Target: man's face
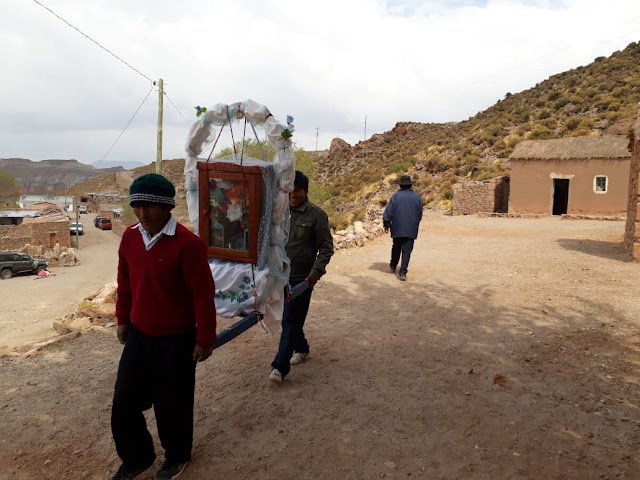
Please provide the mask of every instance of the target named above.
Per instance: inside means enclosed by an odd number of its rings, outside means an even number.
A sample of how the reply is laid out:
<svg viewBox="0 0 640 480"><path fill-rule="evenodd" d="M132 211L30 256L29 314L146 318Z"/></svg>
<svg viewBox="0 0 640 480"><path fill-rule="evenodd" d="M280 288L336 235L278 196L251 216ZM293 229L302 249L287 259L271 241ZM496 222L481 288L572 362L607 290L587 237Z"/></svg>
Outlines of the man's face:
<svg viewBox="0 0 640 480"><path fill-rule="evenodd" d="M302 204L307 196L308 191L300 187L294 187L294 191L289 193L289 204L291 208L296 208Z"/></svg>
<svg viewBox="0 0 640 480"><path fill-rule="evenodd" d="M143 227L148 232L152 235L159 233L168 221L170 216L170 206L161 204L142 202L136 202L133 208L133 210Z"/></svg>

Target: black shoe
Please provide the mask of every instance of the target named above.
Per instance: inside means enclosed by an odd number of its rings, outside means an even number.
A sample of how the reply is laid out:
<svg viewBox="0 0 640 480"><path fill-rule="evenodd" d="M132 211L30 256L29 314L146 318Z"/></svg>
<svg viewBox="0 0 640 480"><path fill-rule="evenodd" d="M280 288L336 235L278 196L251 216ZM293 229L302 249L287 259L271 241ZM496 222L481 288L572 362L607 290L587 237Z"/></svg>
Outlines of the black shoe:
<svg viewBox="0 0 640 480"><path fill-rule="evenodd" d="M128 467L123 464L119 467L118 471L109 479L112 480L133 480L139 478L149 478L141 475L146 473L151 477L151 470L154 464L153 461L151 464L145 467L138 467L136 468Z"/></svg>
<svg viewBox="0 0 640 480"><path fill-rule="evenodd" d="M393 273L397 272L396 271L396 266L390 265L390 271Z"/></svg>
<svg viewBox="0 0 640 480"><path fill-rule="evenodd" d="M183 472L187 466L188 462L173 462L165 461L160 471L158 471L155 478L158 480L165 480L178 478Z"/></svg>

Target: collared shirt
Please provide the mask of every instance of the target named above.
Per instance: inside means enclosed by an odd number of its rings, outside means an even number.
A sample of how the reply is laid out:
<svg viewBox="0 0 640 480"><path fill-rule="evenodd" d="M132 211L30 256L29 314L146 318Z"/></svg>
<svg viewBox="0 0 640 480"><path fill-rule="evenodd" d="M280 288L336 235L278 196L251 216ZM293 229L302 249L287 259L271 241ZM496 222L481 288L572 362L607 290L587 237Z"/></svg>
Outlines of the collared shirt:
<svg viewBox="0 0 640 480"><path fill-rule="evenodd" d="M291 262L290 281L302 281L310 274L314 274L318 279L326 272L325 268L334 252L333 238L328 225L328 217L325 211L305 199L300 206L291 210L289 238L286 247L287 255Z"/></svg>
<svg viewBox="0 0 640 480"><path fill-rule="evenodd" d="M169 219L161 231L152 237L150 235L148 231L144 229L141 223L139 223L132 228L137 228L141 233L146 250L149 251L159 240L163 235L175 236L177 222L171 214Z"/></svg>

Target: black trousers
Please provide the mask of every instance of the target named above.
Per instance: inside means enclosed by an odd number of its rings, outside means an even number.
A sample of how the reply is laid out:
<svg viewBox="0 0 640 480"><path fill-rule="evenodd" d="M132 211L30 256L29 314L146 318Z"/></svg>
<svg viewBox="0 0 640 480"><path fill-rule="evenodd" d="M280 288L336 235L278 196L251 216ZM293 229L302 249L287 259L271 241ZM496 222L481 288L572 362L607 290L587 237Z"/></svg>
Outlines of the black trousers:
<svg viewBox="0 0 640 480"><path fill-rule="evenodd" d="M393 269L397 266L402 253L402 260L400 265L399 274L407 274L409 263L414 244L414 239L409 237L395 237L393 240L390 265Z"/></svg>
<svg viewBox="0 0 640 480"><path fill-rule="evenodd" d="M195 332L177 335L155 336L146 335L130 325L125 346L120 360L112 407L111 427L118 455L126 466L135 468L149 466L156 458L152 439L147 427L143 412L153 406L160 440L167 460L173 462L185 462L190 459L193 439L193 413L196 363L192 357L195 346Z"/></svg>

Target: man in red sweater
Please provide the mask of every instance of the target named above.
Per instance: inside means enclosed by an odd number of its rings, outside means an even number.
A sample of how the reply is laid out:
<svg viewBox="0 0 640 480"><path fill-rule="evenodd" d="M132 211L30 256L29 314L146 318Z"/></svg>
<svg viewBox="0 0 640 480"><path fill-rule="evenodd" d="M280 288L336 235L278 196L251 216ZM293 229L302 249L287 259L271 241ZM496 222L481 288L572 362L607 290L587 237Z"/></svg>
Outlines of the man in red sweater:
<svg viewBox="0 0 640 480"><path fill-rule="evenodd" d="M119 249L118 279L116 311L118 340L124 345L115 386L111 423L116 450L123 463L111 480L139 478L153 467L156 457L152 439L142 412L153 406L160 440L165 452L165 461L156 479L172 479L181 474L191 456L193 433L193 413L196 363L206 360L211 354L216 335L215 287L207 259L207 249L202 240L176 221L170 211L175 205L175 189L169 180L159 174L147 174L137 178L131 185L129 202L140 222L125 229Z"/></svg>

